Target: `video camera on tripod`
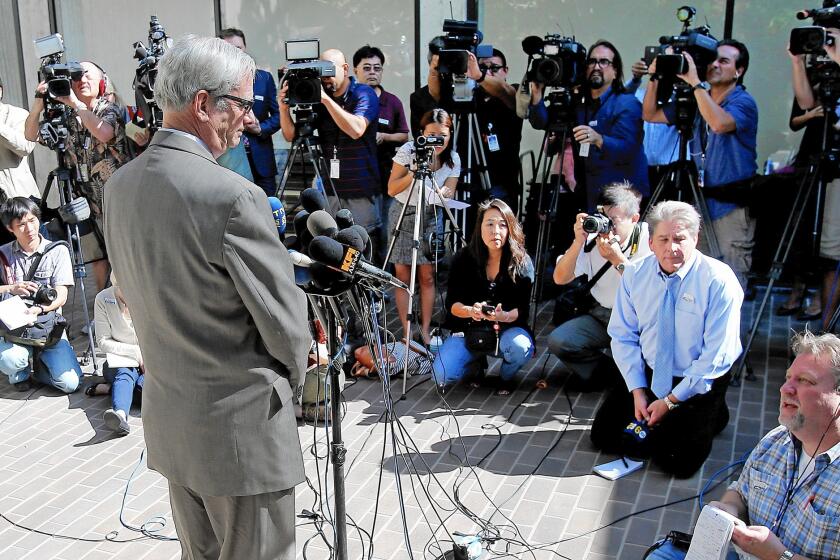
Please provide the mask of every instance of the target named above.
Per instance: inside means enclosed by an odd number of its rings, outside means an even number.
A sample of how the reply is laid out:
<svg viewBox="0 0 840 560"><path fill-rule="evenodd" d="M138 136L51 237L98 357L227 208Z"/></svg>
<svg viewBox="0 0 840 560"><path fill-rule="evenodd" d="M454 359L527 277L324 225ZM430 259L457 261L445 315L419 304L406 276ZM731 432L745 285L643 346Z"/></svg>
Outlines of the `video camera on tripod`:
<svg viewBox="0 0 840 560"><path fill-rule="evenodd" d="M69 133L68 122L71 117L72 109L56 98L70 96L72 92L71 82L82 79L84 71L80 63L75 61L63 63L65 50L62 36L58 33L34 40L37 55L42 61L38 72L39 81L46 82L47 91L44 97L44 109L42 121L39 125L39 132L42 139L48 148L64 150L64 145Z"/></svg>
<svg viewBox="0 0 840 560"><path fill-rule="evenodd" d="M699 79L705 81L708 67L717 57L718 40L712 36L708 26L691 27L692 20L696 15L696 8L689 6L682 6L677 11L677 19L684 24L680 35L659 37L659 45L645 47L644 61L649 66L656 60L656 77L659 81L657 92L657 103L664 104L674 98L676 109L676 126L681 129L689 129L693 125L696 114L696 102L690 86L677 76L688 72L688 61L683 54L688 53L694 61Z"/></svg>
<svg viewBox="0 0 840 560"><path fill-rule="evenodd" d="M468 20L461 21L452 19L445 19L443 25L443 47L439 53L438 72L443 83L441 90L442 95L447 96L451 95L451 100L455 103L469 103L473 101L473 94L476 84L474 80L466 77L470 52L478 58L490 58L493 53L493 46L481 43L484 37L476 21Z"/></svg>
<svg viewBox="0 0 840 560"><path fill-rule="evenodd" d="M154 90L159 61L172 42L156 15L150 16L148 39L148 47L139 41L134 43L134 58L139 61L132 87L135 93L135 103L151 136L159 129L162 123L163 113L155 101Z"/></svg>
<svg viewBox="0 0 840 560"><path fill-rule="evenodd" d="M424 136L420 135L414 141L414 147L413 151L416 165L418 168L422 166L430 166L434 160L435 148L445 146L445 138L441 135L430 135Z"/></svg>
<svg viewBox="0 0 840 560"><path fill-rule="evenodd" d="M807 9L797 12L796 17L800 20L811 18L815 25L792 29L790 36L790 53L796 55L807 54L826 55L824 47L834 45L834 38L828 33L826 28L840 28L840 9L836 0L824 0L822 8Z"/></svg>
<svg viewBox="0 0 840 560"><path fill-rule="evenodd" d="M301 106L308 108L313 105L321 103L321 78L335 76L335 65L329 61L318 60L320 55L319 39L310 39L308 40L294 40L285 42L286 58L291 64L283 71L278 71L278 79L281 87L284 82L288 82L288 95L287 102L291 108Z"/></svg>
<svg viewBox="0 0 840 560"><path fill-rule="evenodd" d="M523 51L528 55L526 76L523 85L533 82L553 89L545 97L545 103L548 113L548 130L555 131L562 127L571 127L576 124L573 93L584 80L586 68L586 48L573 37L567 37L556 34L546 34L543 38L536 36L529 36L522 40Z"/></svg>

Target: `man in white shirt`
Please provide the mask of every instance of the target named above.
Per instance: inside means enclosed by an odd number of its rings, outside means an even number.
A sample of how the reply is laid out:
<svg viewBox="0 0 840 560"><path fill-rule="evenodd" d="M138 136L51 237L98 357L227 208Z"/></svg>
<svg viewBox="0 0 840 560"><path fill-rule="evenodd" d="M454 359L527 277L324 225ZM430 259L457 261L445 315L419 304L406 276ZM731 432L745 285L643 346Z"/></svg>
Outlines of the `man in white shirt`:
<svg viewBox="0 0 840 560"><path fill-rule="evenodd" d="M611 223L611 229L605 233L587 233L582 226L588 215L584 213L577 214L574 226L575 239L565 254L558 258L553 277L555 284L565 285L583 274L591 281L604 266L606 270L590 290L596 304L587 312L561 324L550 334L548 342L549 351L560 358L582 388L602 387L609 382L611 377L618 378L609 374L615 367L608 353L610 342L607 327L615 298L625 266L650 254L648 228L646 222L639 223L641 194L627 182L608 185L603 190L599 203Z"/></svg>

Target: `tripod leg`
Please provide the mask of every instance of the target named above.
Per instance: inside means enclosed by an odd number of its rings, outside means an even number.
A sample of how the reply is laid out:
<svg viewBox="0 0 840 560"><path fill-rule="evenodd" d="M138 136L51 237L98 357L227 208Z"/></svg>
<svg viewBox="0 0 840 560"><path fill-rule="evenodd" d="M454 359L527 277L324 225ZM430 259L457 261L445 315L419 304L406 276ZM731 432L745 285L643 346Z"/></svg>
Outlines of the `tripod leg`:
<svg viewBox="0 0 840 560"><path fill-rule="evenodd" d="M722 261L722 255L718 241L705 199L702 190L698 185L693 174L688 173L688 180L693 198L700 211L703 222L706 226L704 232L711 256Z"/></svg>
<svg viewBox="0 0 840 560"><path fill-rule="evenodd" d="M278 198L282 200L284 195L287 184L296 159L301 154L300 145L300 139L296 138L292 145L290 152L285 165L277 193Z"/></svg>

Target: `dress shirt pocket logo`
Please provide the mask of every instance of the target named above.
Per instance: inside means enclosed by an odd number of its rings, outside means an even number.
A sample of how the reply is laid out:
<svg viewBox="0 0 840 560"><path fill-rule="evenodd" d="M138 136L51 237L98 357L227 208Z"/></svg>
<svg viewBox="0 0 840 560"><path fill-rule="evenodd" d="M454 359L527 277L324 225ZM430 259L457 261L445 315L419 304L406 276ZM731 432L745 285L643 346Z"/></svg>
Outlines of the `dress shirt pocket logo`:
<svg viewBox="0 0 840 560"><path fill-rule="evenodd" d="M678 299L676 303L675 307L677 311L683 313L687 313L695 315L699 315L701 314L697 307L694 297L690 294L682 294Z"/></svg>

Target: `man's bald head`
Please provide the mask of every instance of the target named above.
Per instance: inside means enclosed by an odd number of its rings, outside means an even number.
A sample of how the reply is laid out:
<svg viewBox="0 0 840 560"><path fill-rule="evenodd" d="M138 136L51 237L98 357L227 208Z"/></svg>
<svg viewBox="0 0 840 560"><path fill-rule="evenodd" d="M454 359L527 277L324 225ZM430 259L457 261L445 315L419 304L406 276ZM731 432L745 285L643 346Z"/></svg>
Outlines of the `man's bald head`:
<svg viewBox="0 0 840 560"><path fill-rule="evenodd" d="M335 77L322 77L322 83L324 88L330 96L336 97L343 95L349 85L349 66L342 51L335 49L326 49L321 55L321 60L334 63L335 69Z"/></svg>

